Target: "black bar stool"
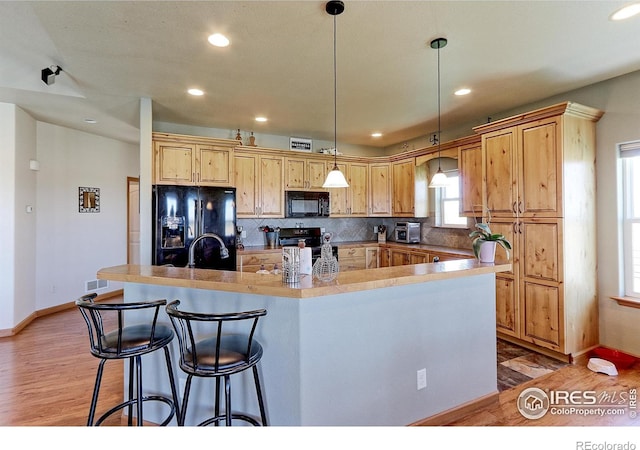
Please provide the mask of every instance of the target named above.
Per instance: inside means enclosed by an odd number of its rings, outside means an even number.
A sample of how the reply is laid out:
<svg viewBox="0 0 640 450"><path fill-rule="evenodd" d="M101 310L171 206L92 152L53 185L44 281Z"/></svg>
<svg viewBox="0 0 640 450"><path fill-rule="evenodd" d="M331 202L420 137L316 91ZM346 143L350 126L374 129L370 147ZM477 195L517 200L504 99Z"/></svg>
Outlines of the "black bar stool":
<svg viewBox="0 0 640 450"><path fill-rule="evenodd" d="M205 426L215 422L216 427L223 418L227 426L231 426L233 419L243 420L253 425L267 425L267 421L257 365L263 354L263 347L254 337L259 318L267 314L266 309L224 314L209 314L179 311L180 300L175 300L167 305L166 309L177 335L180 349L180 367L187 375L179 424L184 425L192 377L212 377L216 378L215 397L215 415L201 422L198 426ZM252 417L242 413L233 413L231 407L230 375L242 372L252 367L261 419L261 423ZM225 412L221 415L219 397L221 377L224 379L225 395ZM247 329L229 334L227 326L234 321L238 329L243 321Z"/></svg>
<svg viewBox="0 0 640 450"><path fill-rule="evenodd" d="M143 426L143 401L160 401L170 406L170 412L161 425L167 425L174 416L180 417L179 405L168 347L175 335L169 326L156 323L160 307L167 304L165 299L147 302L119 303L93 303L97 294L93 293L79 298L76 303L87 325L89 333L91 354L101 359L97 372L87 425L92 427L94 418L104 366L107 360L129 358L129 383L128 400L115 406L105 413L94 424L99 426L107 417L124 408L128 407L128 426L133 425L133 404L137 406L137 426ZM141 356L164 348L166 362L172 394L172 399L157 395L144 397L142 386L142 367ZM149 317L145 322L124 326L124 316L126 311L137 311ZM110 314L117 316L117 325L109 330L104 327ZM137 390L134 397L134 365Z"/></svg>

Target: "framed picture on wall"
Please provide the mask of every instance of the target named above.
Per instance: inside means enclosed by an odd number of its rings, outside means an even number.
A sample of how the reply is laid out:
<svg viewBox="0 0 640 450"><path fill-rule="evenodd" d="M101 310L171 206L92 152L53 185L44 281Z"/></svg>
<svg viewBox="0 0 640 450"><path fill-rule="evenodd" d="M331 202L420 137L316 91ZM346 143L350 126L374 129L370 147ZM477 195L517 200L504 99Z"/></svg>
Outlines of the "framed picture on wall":
<svg viewBox="0 0 640 450"><path fill-rule="evenodd" d="M79 187L79 213L100 213L100 188L86 187Z"/></svg>

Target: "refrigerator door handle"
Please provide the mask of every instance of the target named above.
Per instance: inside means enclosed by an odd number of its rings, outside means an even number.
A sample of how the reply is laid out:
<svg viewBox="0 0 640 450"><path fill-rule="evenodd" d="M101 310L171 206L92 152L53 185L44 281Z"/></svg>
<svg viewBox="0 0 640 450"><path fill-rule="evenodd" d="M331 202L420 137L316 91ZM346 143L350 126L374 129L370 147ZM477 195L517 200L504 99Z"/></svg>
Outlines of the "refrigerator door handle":
<svg viewBox="0 0 640 450"><path fill-rule="evenodd" d="M193 237L197 237L201 234L200 223L200 213L199 200L197 199L195 200L194 201L194 211L195 215L194 219L195 225L194 223L195 229L195 236Z"/></svg>
<svg viewBox="0 0 640 450"><path fill-rule="evenodd" d="M200 229L200 233L198 234L202 234L205 232L204 215L203 206L204 208L204 202L203 200L199 200L199 207L198 209L199 213Z"/></svg>

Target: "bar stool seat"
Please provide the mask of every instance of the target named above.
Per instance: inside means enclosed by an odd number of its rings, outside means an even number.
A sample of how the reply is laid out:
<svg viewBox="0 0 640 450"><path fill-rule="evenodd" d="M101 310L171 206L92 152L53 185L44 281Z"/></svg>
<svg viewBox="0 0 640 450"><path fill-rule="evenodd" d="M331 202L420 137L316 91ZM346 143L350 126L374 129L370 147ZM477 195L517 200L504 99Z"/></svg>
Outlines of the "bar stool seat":
<svg viewBox="0 0 640 450"><path fill-rule="evenodd" d="M107 360L129 359L129 388L127 400L113 407L99 417L95 424L97 426L114 413L128 407L128 426L133 425L133 406L136 405L137 425L142 426L144 421L143 412L143 402L157 401L168 405L169 413L160 425L167 425L174 416L180 417L178 397L168 347L175 335L170 327L156 323L160 307L166 305L166 299L147 302L119 303L94 303L97 294L93 293L79 298L76 303L87 325L89 333L91 354L100 359L87 423L88 427L94 425L94 419L104 367ZM164 349L167 368L172 394L171 398L159 395L144 396L142 382L142 363L141 356L161 349ZM144 322L125 326L125 312L138 311L140 321L145 316ZM107 331L105 323L109 314L115 315L117 323L113 329ZM137 389L134 396L134 383Z"/></svg>
<svg viewBox="0 0 640 450"><path fill-rule="evenodd" d="M170 318L178 339L180 350L180 367L187 375L181 409L180 426L184 424L191 386L193 376L202 377L212 377L216 379L214 416L202 421L198 426L205 426L214 423L218 426L222 419L227 426L231 426L234 419L242 420L256 426L268 424L257 365L263 354L263 347L254 337L259 318L267 314L266 309L224 314L210 314L182 311L178 309L180 301L176 300L166 305L166 311ZM232 412L231 402L230 376L248 369L252 369L260 414L260 422L245 413ZM225 413L220 413L220 380L224 379L225 395ZM231 322L246 322L246 330L238 331L239 325L230 334L226 328Z"/></svg>

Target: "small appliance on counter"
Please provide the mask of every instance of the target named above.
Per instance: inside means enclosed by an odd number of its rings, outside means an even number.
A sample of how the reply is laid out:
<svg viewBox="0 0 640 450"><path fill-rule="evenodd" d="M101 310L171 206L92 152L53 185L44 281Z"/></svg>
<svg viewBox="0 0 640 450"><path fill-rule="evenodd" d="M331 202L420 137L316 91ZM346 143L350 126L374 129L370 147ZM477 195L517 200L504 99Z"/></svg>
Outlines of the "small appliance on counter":
<svg viewBox="0 0 640 450"><path fill-rule="evenodd" d="M407 243L419 243L421 239L420 223L410 222L396 222L394 233L396 242Z"/></svg>

